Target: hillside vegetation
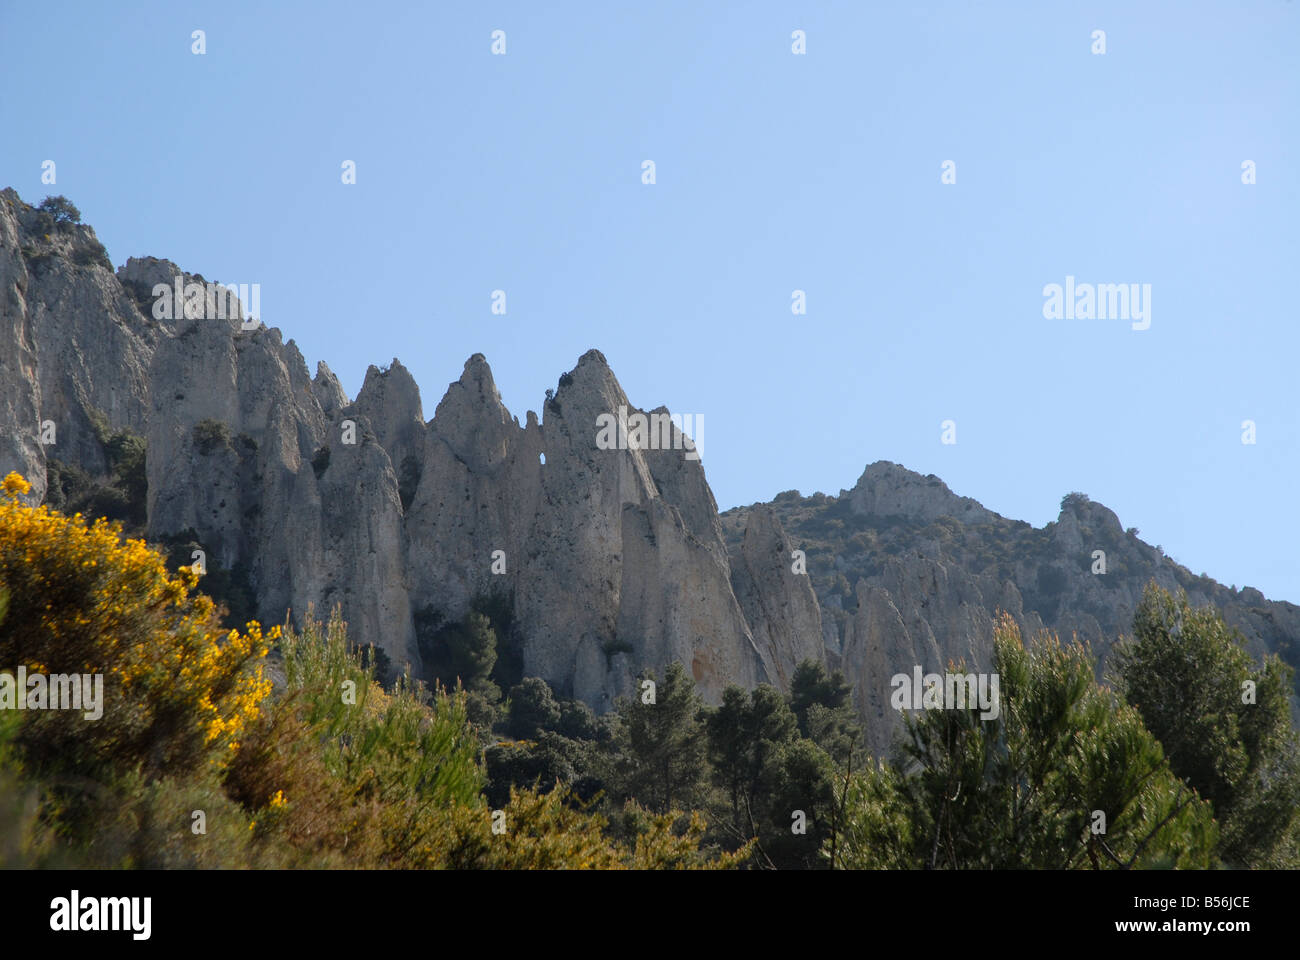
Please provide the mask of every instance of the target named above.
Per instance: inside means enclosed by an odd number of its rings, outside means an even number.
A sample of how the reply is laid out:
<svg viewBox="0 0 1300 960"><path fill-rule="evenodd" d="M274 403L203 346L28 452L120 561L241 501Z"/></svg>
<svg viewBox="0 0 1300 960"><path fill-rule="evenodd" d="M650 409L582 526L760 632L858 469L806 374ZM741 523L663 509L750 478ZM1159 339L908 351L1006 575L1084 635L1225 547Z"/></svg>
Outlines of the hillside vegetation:
<svg viewBox="0 0 1300 960"><path fill-rule="evenodd" d="M602 718L511 666L498 671L498 630L509 647L509 606L485 598L458 624L427 624L427 641L439 674L431 690L405 676L381 676L376 650L353 643L339 614L289 627L227 629L189 566L171 572L163 556L113 523L26 505L27 481L10 473L0 498L0 665L32 674L89 673L105 677L102 717L61 710L0 710L0 865L114 867L612 868L1038 867L1069 868L1296 866L1300 766L1286 703L1291 671L1274 656L1258 669L1215 612L1149 587L1111 689L1097 684L1088 652L1045 635L1026 645L1008 617L996 626L995 662L1003 681L1000 717L981 720L978 709L926 710L910 716L891 762L871 762L844 677L809 660L797 669L789 690L728 688L717 708L704 706L685 667L675 662L659 677L643 671L639 694Z"/></svg>

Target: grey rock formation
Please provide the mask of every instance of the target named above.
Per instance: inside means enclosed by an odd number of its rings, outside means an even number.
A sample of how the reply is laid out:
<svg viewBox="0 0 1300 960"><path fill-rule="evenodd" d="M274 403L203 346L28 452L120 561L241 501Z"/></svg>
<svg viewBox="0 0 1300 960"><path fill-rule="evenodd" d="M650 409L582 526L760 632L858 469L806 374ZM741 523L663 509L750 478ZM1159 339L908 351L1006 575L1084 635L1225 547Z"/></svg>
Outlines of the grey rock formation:
<svg viewBox="0 0 1300 960"><path fill-rule="evenodd" d="M40 440L41 396L35 344L28 301L31 279L22 250L21 202L12 190L6 190L0 196L0 358L0 418L5 428L0 434L0 475L15 470L33 482L32 499L38 503L45 496L45 454Z"/></svg>
<svg viewBox="0 0 1300 960"><path fill-rule="evenodd" d="M435 605L449 618L460 616L475 597L499 592L511 597L523 642L524 673L544 678L560 692L582 698L598 710L609 709L617 696L631 694L636 674L678 660L691 668L704 696L715 700L728 682L751 687L769 675L730 584L730 571L714 504L698 462L685 459L683 450L599 449L597 418L632 406L600 353L585 353L546 406L544 425L529 410L524 427L504 409L484 357L471 356L459 381L450 385L431 422L419 488L408 515L409 566L416 605ZM493 572L493 552L499 551L505 573Z"/></svg>
<svg viewBox="0 0 1300 960"><path fill-rule="evenodd" d="M1003 517L953 493L937 477L925 477L892 463L870 464L855 487L835 497L781 494L770 504L729 510L721 519L735 567L745 552L748 527L769 510L777 515L795 546L808 550L811 579L821 607L822 639L828 663L846 671L873 750L879 755L888 752L901 727L901 716L889 706L890 677L920 668L941 673L960 661L976 672L992 669L992 624L1000 611L1012 615L1027 640L1045 629L1090 646L1103 674L1113 642L1128 632L1145 584L1152 581L1169 590L1185 590L1193 605L1215 604L1229 624L1241 631L1253 656L1275 652L1295 662L1300 634L1300 606L1270 601L1249 588L1234 592L1204 576L1197 577L1123 529L1114 512L1077 494L1064 498L1059 519L1040 529ZM1105 573L1100 572L1098 551L1105 555Z"/></svg>
<svg viewBox="0 0 1300 960"><path fill-rule="evenodd" d="M280 331L243 323L243 307L221 289L161 258L131 258L115 275L87 226L62 224L47 238L32 235L42 216L8 191L0 204L0 335L6 344L0 381L0 413L7 428L0 467L22 471L43 495L46 457L37 433L40 419L54 419L64 460L98 477L105 475L104 431L127 430L147 438L147 534L156 542L198 543L211 568L244 572L263 621L278 622L341 604L353 639L381 646L394 662L422 668L416 614L458 619L478 600L496 595L513 609L523 669L602 711L634 689L637 676L678 659L690 668L704 696L715 701L727 684L786 683L798 658L821 655L819 614L807 579L788 575L788 544L774 516L760 517L736 580L746 600L741 608L715 502L698 461L673 427L663 448L600 449L597 417L633 407L599 351L585 353L546 405L544 423L530 410L523 425L504 408L484 356L472 356L425 423L419 388L400 362L370 370L354 402L323 362L312 379L295 342L282 343ZM200 283L202 295L165 313L155 290Z"/></svg>
<svg viewBox="0 0 1300 960"><path fill-rule="evenodd" d="M809 576L795 571L794 549L775 514L770 508L759 507L750 512L740 550L733 559L732 582L735 593L752 628L756 644L769 655L769 674L780 687L787 688L796 666L804 659L823 660L821 612Z"/></svg>
<svg viewBox="0 0 1300 960"><path fill-rule="evenodd" d="M199 543L213 566L245 578L264 623L341 605L355 641L376 644L418 673L429 638L416 624L457 619L483 598L495 597L514 614L510 637L524 671L603 711L634 690L638 675L677 660L688 666L706 700L716 701L727 684L787 686L796 665L809 656L847 672L874 751L887 752L900 718L889 706L890 677L914 669L942 672L951 661L989 669L993 616L1006 610L1029 636L1045 626L1090 644L1101 657L1128 626L1146 581L1185 590L1195 604L1214 603L1245 636L1253 653L1300 651L1300 608L1195 576L1123 529L1113 512L1078 495L1065 498L1058 520L1040 529L999 516L931 478L879 461L838 497L780 494L773 502L719 514L703 470L675 427L646 449L600 443L600 417L638 414L599 351L583 354L538 415L527 410L522 424L503 405L485 357L471 356L426 423L419 388L400 362L370 370L354 402L323 362L312 378L297 345L259 324L245 329L241 304L218 315L220 289L162 259L131 258L115 273L88 225L59 223L6 189L0 198L0 473L18 469L33 483L33 500L47 495L47 468L54 460L102 478L109 467L106 439L119 430L147 438L147 533L155 542ZM197 317L161 312L155 287L203 283ZM794 549L807 552L807 576L792 569ZM40 441L43 420L57 429L53 447ZM1106 554L1106 573L1093 573L1097 550Z"/></svg>
<svg viewBox="0 0 1300 960"><path fill-rule="evenodd" d="M412 496L420 476L425 453L426 427L423 417L419 388L409 373L395 357L390 367L382 371L374 366L368 368L365 380L355 402L355 411L369 420L380 444L387 453L395 470ZM337 379L325 368L317 374L327 374L337 388ZM333 398L326 396L327 403L334 404Z"/></svg>
<svg viewBox="0 0 1300 960"><path fill-rule="evenodd" d="M928 522L944 516L951 517L964 523L978 523L990 520L997 516L970 498L958 497L938 478L932 475L924 477L887 461L878 461L868 466L849 495L853 511L858 514L886 517L893 516Z"/></svg>
<svg viewBox="0 0 1300 960"><path fill-rule="evenodd" d="M44 496L46 457L102 471L106 463L100 435L110 426L144 432L149 394L148 365L153 346L166 332L164 326L144 316L115 277L91 226L49 222L49 216L24 203L11 188L0 192L0 410L7 428L0 446L0 470L18 469L33 482L33 496ZM53 444L42 443L42 423L53 425Z"/></svg>

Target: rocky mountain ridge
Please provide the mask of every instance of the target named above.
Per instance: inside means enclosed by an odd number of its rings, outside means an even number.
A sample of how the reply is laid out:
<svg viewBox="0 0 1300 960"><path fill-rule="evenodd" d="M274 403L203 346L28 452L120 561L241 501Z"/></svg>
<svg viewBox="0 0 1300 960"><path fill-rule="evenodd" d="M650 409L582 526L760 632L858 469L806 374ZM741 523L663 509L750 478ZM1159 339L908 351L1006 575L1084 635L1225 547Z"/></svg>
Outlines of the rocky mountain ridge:
<svg viewBox="0 0 1300 960"><path fill-rule="evenodd" d="M245 570L260 617L271 622L341 603L355 639L379 645L393 661L422 670L416 615L445 621L460 617L482 596L506 597L521 645L522 670L602 711L633 690L637 672L679 660L689 667L704 696L715 700L728 683L781 682L804 655L819 656L821 627L808 578L783 577L782 534L768 517L756 523L742 569L746 587L738 599L714 501L699 461L685 457L680 435L660 449L599 449L597 417L631 405L600 352L589 350L561 380L541 419L530 410L522 424L503 407L485 357L471 356L426 423L418 387L400 362L369 370L359 395L350 401L324 362L311 377L296 343L263 326L244 329L242 308L215 317L211 284L165 260L133 257L114 273L104 256L78 257L76 250L99 247L89 226L41 223L42 215L10 190L0 194L0 279L4 357L0 372L0 411L6 426L0 470L17 469L34 482L33 497L44 497L52 460L98 476L107 471L106 435L126 430L147 440L147 532L150 539L188 538L202 547L211 568ZM170 321L155 318L154 289L197 283L195 309ZM41 424L54 426L53 442L43 442Z"/></svg>
<svg viewBox="0 0 1300 960"><path fill-rule="evenodd" d="M33 498L57 501L70 475L101 477L116 468L123 438L142 437L147 497L140 510L150 540L200 545L211 569L245 582L258 617L274 623L341 604L355 640L376 644L419 676L428 642L422 624L457 619L486 597L508 610L519 669L602 711L633 691L639 671L680 660L712 703L727 684L787 686L795 665L808 657L846 670L873 749L883 753L899 719L888 705L889 677L917 666L941 671L951 659L987 669L994 612L1005 609L1030 632L1044 626L1091 641L1101 654L1127 626L1143 583L1150 579L1219 606L1259 654L1276 650L1294 662L1300 608L1195 577L1122 528L1112 512L1081 497L1067 497L1058 521L1041 529L1001 517L931 478L882 462L869 465L855 487L835 497L786 495L720 515L699 460L686 457L676 426L657 449L601 449L597 420L631 404L599 350L585 352L537 412L527 411L522 423L503 406L485 356L471 355L426 421L419 387L400 362L370 369L354 400L322 361L312 376L298 347L274 328L244 323L242 307L218 312L221 289L161 258L131 258L115 271L89 226L52 217L6 190L0 198L0 474L16 469L33 482ZM196 289L195 310L159 317L154 290L178 281ZM1092 573L1094 550L1106 552L1106 574Z"/></svg>
<svg viewBox="0 0 1300 960"><path fill-rule="evenodd" d="M924 476L881 460L868 466L853 488L834 497L783 492L770 503L732 509L722 515L723 529L733 558L742 554L746 529L756 513L774 513L795 548L806 550L809 573L821 608L824 644L828 665L842 669L853 684L874 750L884 751L896 713L888 705L888 677L917 665L940 673L952 662L964 660L972 670L989 670L993 619L1000 610L1012 614L1027 637L1045 629L1090 645L1103 670L1115 640L1130 632L1134 611L1148 581L1172 591L1183 590L1196 607L1214 603L1229 624L1241 632L1255 658L1273 652L1300 668L1300 606L1268 600L1255 588L1230 589L1204 575L1197 576L1139 538L1135 529L1124 530L1114 512L1076 492L1063 497L1059 519L1040 528L1001 516L955 494L937 476Z"/></svg>

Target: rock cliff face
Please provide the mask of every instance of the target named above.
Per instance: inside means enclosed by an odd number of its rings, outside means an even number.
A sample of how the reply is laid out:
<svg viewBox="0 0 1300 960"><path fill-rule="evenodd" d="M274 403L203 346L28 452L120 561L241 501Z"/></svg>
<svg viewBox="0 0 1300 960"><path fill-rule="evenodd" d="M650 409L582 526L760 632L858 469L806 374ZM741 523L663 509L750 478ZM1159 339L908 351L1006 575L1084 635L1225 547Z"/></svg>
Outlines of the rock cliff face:
<svg viewBox="0 0 1300 960"><path fill-rule="evenodd" d="M703 695L715 701L727 684L786 683L798 658L821 655L819 611L806 579L785 574L788 543L774 514L761 515L735 580L714 501L699 461L688 458L674 427L666 449L601 449L597 418L632 406L599 351L585 353L545 405L543 422L530 410L523 425L503 407L485 357L475 354L425 423L419 387L399 362L370 370L354 402L323 363L313 380L295 343L258 324L245 329L241 304L218 313L220 290L164 259L132 258L114 274L88 226L58 224L7 190L0 199L1 411L5 428L0 473L17 468L44 494L48 456L101 477L108 468L104 436L123 429L147 438L147 534L153 541L199 543L211 568L245 571L261 618L274 622L341 603L353 638L381 646L393 661L421 669L416 614L458 619L480 597L501 597L512 609L524 670L602 711L633 690L637 674L678 659L690 668ZM176 287L202 294L174 319L155 319L155 286ZM41 445L40 422L56 425L57 446Z"/></svg>
<svg viewBox="0 0 1300 960"><path fill-rule="evenodd" d="M428 427L423 466L406 525L412 591L417 609L430 604L452 618L461 614L475 597L498 593L511 597L523 643L524 673L542 677L562 692L606 710L617 696L631 693L635 673L647 665L659 670L673 659L689 665L704 696L716 699L728 682L751 686L769 677L770 654L755 645L753 632L729 585L730 570L714 503L699 463L684 459L683 450L599 449L597 417L632 407L599 351L591 350L563 377L541 424L530 410L522 427L503 406L484 357L471 356L459 381L451 384Z"/></svg>
<svg viewBox="0 0 1300 960"><path fill-rule="evenodd" d="M1300 658L1300 606L1266 601L1256 589L1233 591L1204 576L1197 577L1122 527L1114 512L1075 493L1064 498L1059 519L1040 529L1003 517L951 492L936 476L922 476L890 462L868 465L855 487L834 497L783 492L771 503L731 510L721 516L734 567L747 549L758 516L775 512L795 548L806 549L812 584L819 602L827 662L846 672L873 751L883 755L900 726L900 715L889 706L890 678L920 665L925 672L944 672L952 662L964 661L971 671L991 669L993 619L1000 610L1012 614L1027 638L1047 627L1066 640L1075 637L1090 645L1103 667L1115 639L1129 631L1143 588L1150 580L1169 590L1185 590L1194 605L1214 604L1230 624L1242 632L1253 655L1276 652L1295 665Z"/></svg>
<svg viewBox="0 0 1300 960"><path fill-rule="evenodd" d="M732 562L732 585L743 611L753 627L756 642L770 657L769 674L775 683L786 689L797 664L806 658L823 661L821 613L810 579L795 556L791 543L772 509L759 507L750 513L741 544Z"/></svg>
<svg viewBox="0 0 1300 960"><path fill-rule="evenodd" d="M142 433L148 416L150 356L156 343L169 332L164 324L144 318L113 272L92 228L80 224L58 223L21 201L12 189L0 191L0 412L7 428L0 440L0 458L15 469L22 468L33 484L33 496L44 496L46 454L102 472L107 466L100 436L110 423Z"/></svg>
<svg viewBox="0 0 1300 960"><path fill-rule="evenodd" d="M932 522L941 517L950 517L963 523L985 523L997 517L971 498L958 497L937 477L920 478L915 474L893 463L879 461L868 466L849 495L852 513L862 516L901 516L917 521Z"/></svg>
<svg viewBox="0 0 1300 960"><path fill-rule="evenodd" d="M114 468L111 436L125 432L147 439L147 536L162 545L198 543L210 565L246 580L260 618L274 623L341 604L354 639L377 645L419 674L430 639L416 625L457 619L486 597L509 610L521 670L603 711L634 690L637 674L677 660L688 666L705 698L716 703L725 685L788 684L797 662L810 657L846 671L875 752L885 753L899 717L889 706L891 675L945 670L950 660L989 668L993 615L1008 610L1030 635L1045 626L1090 642L1102 655L1128 626L1145 582L1186 589L1195 604L1214 602L1258 654L1275 650L1295 664L1300 656L1300 608L1194 576L1121 527L1113 512L1076 494L1064 499L1059 520L1040 529L1001 517L929 478L884 461L870 465L852 490L804 498L794 491L720 516L703 471L674 425L649 446L601 443L600 418L637 410L598 351L584 353L537 414L527 410L523 423L503 406L485 357L471 356L426 423L420 389L400 362L370 370L353 401L323 362L312 378L296 345L260 324L245 324L240 304L220 312L221 289L163 259L133 257L115 272L89 226L58 220L6 190L0 198L0 474L17 469L33 483L33 500L47 495L47 476L66 478L69 467L99 478ZM198 284L194 311L158 311L155 287ZM1097 550L1105 552L1106 573L1093 572Z"/></svg>

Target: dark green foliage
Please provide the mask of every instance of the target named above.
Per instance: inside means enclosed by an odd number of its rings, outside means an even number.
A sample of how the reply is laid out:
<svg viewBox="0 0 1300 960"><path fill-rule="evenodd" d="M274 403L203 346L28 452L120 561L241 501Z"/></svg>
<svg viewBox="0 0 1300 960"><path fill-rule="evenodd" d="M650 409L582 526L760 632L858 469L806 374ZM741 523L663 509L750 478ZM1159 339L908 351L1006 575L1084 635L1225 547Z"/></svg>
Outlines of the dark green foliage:
<svg viewBox="0 0 1300 960"><path fill-rule="evenodd" d="M86 412L91 428L101 446L107 446L112 434L110 421L104 412L94 407L88 407Z"/></svg>
<svg viewBox="0 0 1300 960"><path fill-rule="evenodd" d="M557 732L568 738L586 740L604 740L609 729L601 725L588 705L580 700L566 699L559 702L560 718Z"/></svg>
<svg viewBox="0 0 1300 960"><path fill-rule="evenodd" d="M1014 621L1004 616L995 635L995 667L1000 678L999 715L982 719L979 709L930 709L909 716L900 758L893 767L868 770L853 778L843 816L836 817L835 866L868 868L1039 869L1209 866L1216 833L1210 806L1172 774L1155 739L1136 712L1095 683L1093 662L1082 646L1064 646L1047 635L1026 652ZM1094 832L1095 810L1105 815L1105 832Z"/></svg>
<svg viewBox="0 0 1300 960"><path fill-rule="evenodd" d="M173 572L184 566L188 567L194 562L193 551L204 549L206 573L201 577L199 589L210 597L224 612L221 619L224 626L231 628L241 628L249 621L257 618L256 592L251 582L251 570L244 561L237 562L229 569L223 567L198 541L198 535L192 528L159 538L159 548L165 557L168 569Z"/></svg>
<svg viewBox="0 0 1300 960"><path fill-rule="evenodd" d="M492 741L491 730L498 722L501 711L499 707L500 693L496 687L485 688L480 688L466 691L466 700L467 718L485 744Z"/></svg>
<svg viewBox="0 0 1300 960"><path fill-rule="evenodd" d="M559 784L567 786L576 783L580 778L579 771L589 764L585 762L583 745L550 731L542 731L526 742L508 742L496 744L486 750L484 755L489 784L485 794L489 804L498 807L505 805L511 786L522 788L535 787L541 792L548 792Z"/></svg>
<svg viewBox="0 0 1300 960"><path fill-rule="evenodd" d="M1176 597L1152 583L1147 586L1134 620L1134 637L1117 648L1116 662L1121 688L1154 736L1161 742L1173 771L1212 803L1221 827L1218 853L1228 865L1239 867L1296 867L1300 862L1300 749L1291 724L1288 697L1293 672L1275 656L1270 656L1256 669L1238 633L1229 628L1213 608L1193 609L1182 592Z"/></svg>
<svg viewBox="0 0 1300 960"><path fill-rule="evenodd" d="M730 685L723 692L722 703L707 716L706 727L709 760L714 781L723 790L729 801L732 827L738 836L752 835L748 829L748 813L745 801L754 779L753 744L750 738L749 725L750 706L748 693L738 686Z"/></svg>
<svg viewBox="0 0 1300 960"><path fill-rule="evenodd" d="M147 492L146 441L128 430L110 434L107 419L97 411L91 411L91 424L103 446L110 473L106 478L97 478L78 467L53 458L47 461L47 482L46 503L67 514L79 512L88 517L121 521L130 535L140 536L147 522Z"/></svg>
<svg viewBox="0 0 1300 960"><path fill-rule="evenodd" d="M500 689L489 679L497 659L495 633L487 616L472 610L460 621L440 624L442 616L428 607L416 614L417 642L428 680L452 690L459 684L472 693L479 693L491 704L500 699Z"/></svg>
<svg viewBox="0 0 1300 960"><path fill-rule="evenodd" d="M497 691L488 679L497 659L495 634L487 617L477 612L470 612L459 629L447 632L446 639L452 669L468 689L483 691L489 689Z"/></svg>
<svg viewBox="0 0 1300 960"><path fill-rule="evenodd" d="M487 618L496 639L496 662L489 677L500 690L508 689L521 681L524 672L523 653L523 638L515 628L514 607L514 595L511 591L500 590L475 597L471 603L471 609Z"/></svg>
<svg viewBox="0 0 1300 960"><path fill-rule="evenodd" d="M413 620L417 638L423 643L428 642L442 623L444 618L443 613L432 605L426 605L413 612Z"/></svg>
<svg viewBox="0 0 1300 960"><path fill-rule="evenodd" d="M47 196L39 205L38 210L49 215L53 222L59 224L72 224L81 222L81 214L77 207L63 196Z"/></svg>
<svg viewBox="0 0 1300 960"><path fill-rule="evenodd" d="M656 683L654 703L648 703L643 681L655 682L654 674L648 672L640 679L634 699L621 701L619 708L621 723L618 733L616 771L622 795L636 798L650 809L663 813L675 807L693 807L699 803L707 771L705 730L701 722L704 709L690 676L680 661L668 665L663 681Z"/></svg>
<svg viewBox="0 0 1300 960"><path fill-rule="evenodd" d="M757 836L759 853L764 864L780 867L808 867L818 863L824 823L831 808L831 759L814 742L800 738L798 720L788 701L773 686L761 685L750 694L733 685L724 690L722 704L707 716L706 726L713 781L724 795L732 841ZM803 691L807 694L815 671L805 668ZM791 832L796 823L796 810L806 830L800 833ZM804 702L808 708L819 706L810 700Z"/></svg>
<svg viewBox="0 0 1300 960"><path fill-rule="evenodd" d="M85 500L83 512L86 516L100 517L125 523L130 521L131 507L125 492L117 487L109 485L97 485L89 497Z"/></svg>
<svg viewBox="0 0 1300 960"><path fill-rule="evenodd" d="M112 264L104 245L96 240L76 246L72 253L72 261L79 266L89 266L98 265L112 271Z"/></svg>
<svg viewBox="0 0 1300 960"><path fill-rule="evenodd" d="M494 743L487 748L485 756L490 783L486 794L490 804L499 805L500 798L507 797L511 786L522 788L536 786L544 792L549 791L558 780L571 789L570 801L582 803L596 799L605 789L605 771L609 764L605 751L610 741L608 725L597 721L588 706L580 701L558 699L548 684L539 678L529 677L516 684L510 691L507 712L497 729L511 741Z"/></svg>
<svg viewBox="0 0 1300 960"><path fill-rule="evenodd" d="M147 469L147 444L143 438L125 431L112 434L105 449L115 484L124 494L126 502L126 513L125 522L134 527L141 527L147 523L147 498L148 492Z"/></svg>
<svg viewBox="0 0 1300 960"><path fill-rule="evenodd" d="M531 677L525 679L511 690L509 695L510 705L505 729L507 734L515 739L526 740L534 739L543 731L555 730L561 722L561 709L548 684L539 678Z"/></svg>
<svg viewBox="0 0 1300 960"><path fill-rule="evenodd" d="M801 731L805 737L823 749L839 768L854 763L865 757L861 726L851 705L833 708L820 703L814 703L809 706Z"/></svg>
<svg viewBox="0 0 1300 960"><path fill-rule="evenodd" d="M834 771L831 758L811 740L792 738L775 744L762 769L759 792L766 818L758 835L760 851L771 864L781 869L812 869L822 865L821 847L830 837L829 825L834 799L833 785ZM795 831L796 823L801 825L800 833Z"/></svg>
<svg viewBox="0 0 1300 960"><path fill-rule="evenodd" d="M1062 498L1060 504L1060 508L1062 512L1082 506L1091 502L1087 495L1080 492L1071 492Z"/></svg>
<svg viewBox="0 0 1300 960"><path fill-rule="evenodd" d="M86 503L95 484L89 474L74 465L66 464L55 458L50 458L47 462L47 478L46 503L55 509L68 514L79 512L86 513L77 505Z"/></svg>
<svg viewBox="0 0 1300 960"><path fill-rule="evenodd" d="M447 622L444 611L430 604L414 611L413 618L418 649L425 668L425 677L429 682L440 681L451 689L459 676L467 690L479 692L491 705L500 700L502 689L509 689L521 681L523 674L522 640L514 628L514 603L512 594L503 591L474 597L469 613L458 622ZM474 652L475 644L485 644L491 639L490 657L486 645L481 652ZM474 722L483 720L482 714Z"/></svg>
<svg viewBox="0 0 1300 960"><path fill-rule="evenodd" d="M229 426L223 422L212 419L204 419L195 425L193 432L193 441L200 454L205 456L210 455L221 448L230 446L231 434Z"/></svg>
<svg viewBox="0 0 1300 960"><path fill-rule="evenodd" d="M809 659L798 664L791 680L790 705L798 721L800 733L823 748L837 764L845 765L861 743L862 731L852 704L852 688L840 670L828 674L823 663Z"/></svg>

